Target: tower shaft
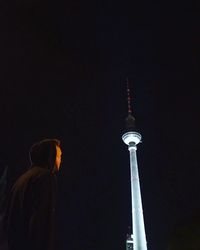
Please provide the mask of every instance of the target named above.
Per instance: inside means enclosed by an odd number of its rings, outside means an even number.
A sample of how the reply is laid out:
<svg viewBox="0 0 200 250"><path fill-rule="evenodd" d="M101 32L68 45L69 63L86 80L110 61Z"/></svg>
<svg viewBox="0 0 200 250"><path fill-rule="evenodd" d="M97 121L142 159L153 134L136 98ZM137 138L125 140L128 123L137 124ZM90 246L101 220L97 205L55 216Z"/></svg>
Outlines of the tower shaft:
<svg viewBox="0 0 200 250"><path fill-rule="evenodd" d="M130 163L131 183L131 188L132 208L132 218L133 238L134 250L147 250L146 237L144 223L141 194L140 187L139 177L137 160L136 149L137 149L136 145L130 143L129 145L130 159Z"/></svg>
<svg viewBox="0 0 200 250"><path fill-rule="evenodd" d="M137 145L141 140L141 135L138 133L133 131L129 131L122 136L124 143L128 145L129 152L130 156L130 163L131 185L131 191L132 211L132 215L133 245L133 249L136 250L147 250L146 236L145 231L143 212L142 205L141 193L140 188L139 173L138 168L136 151L137 149Z"/></svg>

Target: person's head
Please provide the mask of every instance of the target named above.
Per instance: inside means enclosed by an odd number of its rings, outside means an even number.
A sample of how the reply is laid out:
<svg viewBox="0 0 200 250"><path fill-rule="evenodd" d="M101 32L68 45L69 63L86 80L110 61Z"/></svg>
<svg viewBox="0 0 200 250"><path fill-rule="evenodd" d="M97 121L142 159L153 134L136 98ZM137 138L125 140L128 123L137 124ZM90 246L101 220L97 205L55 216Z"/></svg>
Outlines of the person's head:
<svg viewBox="0 0 200 250"><path fill-rule="evenodd" d="M62 154L60 146L60 141L56 139L45 139L34 144L31 148L29 153L30 157L31 165L33 166L37 166L49 169L53 172L55 172L59 170L61 162L61 156Z"/></svg>

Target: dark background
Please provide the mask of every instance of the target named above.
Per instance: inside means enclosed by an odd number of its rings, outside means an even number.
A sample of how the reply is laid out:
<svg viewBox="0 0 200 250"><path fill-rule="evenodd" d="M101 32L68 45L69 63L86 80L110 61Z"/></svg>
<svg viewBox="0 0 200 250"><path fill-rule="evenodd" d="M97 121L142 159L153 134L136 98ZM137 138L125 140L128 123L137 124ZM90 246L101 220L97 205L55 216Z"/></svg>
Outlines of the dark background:
<svg viewBox="0 0 200 250"><path fill-rule="evenodd" d="M28 151L32 143L45 138L59 138L62 143L63 157L62 168L58 174L57 231L57 250L125 250L126 234L131 223L131 211L129 165L129 157L127 148L120 139L125 127L125 119L127 115L126 78L130 81L133 108L138 127L143 137L143 143L138 146L138 161L147 239L149 250L167 250L173 231L198 217L200 205L199 188L199 141L200 137L199 126L199 50L200 41L199 26L199 4L194 2L172 1L157 3L148 1L128 2L104 1L94 2L32 0L9 1L3 0L0 4L0 121L1 134L0 159L1 175L8 166L7 184L8 188L18 176L29 167Z"/></svg>

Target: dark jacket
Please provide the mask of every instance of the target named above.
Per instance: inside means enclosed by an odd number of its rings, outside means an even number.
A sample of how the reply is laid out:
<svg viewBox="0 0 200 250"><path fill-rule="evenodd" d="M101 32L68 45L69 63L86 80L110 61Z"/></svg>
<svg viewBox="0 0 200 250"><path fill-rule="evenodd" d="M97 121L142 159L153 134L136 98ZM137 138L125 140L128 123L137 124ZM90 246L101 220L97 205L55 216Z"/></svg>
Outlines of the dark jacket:
<svg viewBox="0 0 200 250"><path fill-rule="evenodd" d="M13 186L9 195L4 221L5 221L5 228L7 233L8 245L8 250L53 250L54 228L55 195L56 189L56 178L53 172L53 168L55 161L55 156L54 145L47 141L45 143L33 146L30 153L32 164L31 168L18 179Z"/></svg>

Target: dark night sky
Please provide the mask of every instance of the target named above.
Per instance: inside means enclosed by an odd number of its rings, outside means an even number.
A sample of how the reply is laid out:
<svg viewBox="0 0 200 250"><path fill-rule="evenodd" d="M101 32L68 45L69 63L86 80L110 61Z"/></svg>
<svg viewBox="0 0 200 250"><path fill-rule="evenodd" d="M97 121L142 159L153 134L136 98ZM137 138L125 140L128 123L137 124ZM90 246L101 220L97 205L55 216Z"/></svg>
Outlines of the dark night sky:
<svg viewBox="0 0 200 250"><path fill-rule="evenodd" d="M131 220L130 185L129 176L129 157L127 149L121 139L127 113L125 79L129 77L132 89L134 112L138 127L143 137L143 143L138 146L138 160L147 238L149 250L167 250L170 238L177 226L185 223L199 214L200 203L199 192L199 163L200 115L199 108L200 102L198 86L199 82L199 47L200 43L199 24L199 6L196 2L171 1L160 3L154 3L149 1L127 2L102 1L98 3L92 2L32 0L8 1L2 0L0 6L0 96L1 136L0 161L2 172L4 167L8 166L8 183L11 184L28 166L28 151L31 144L43 138L56 137L62 141L63 155L62 168L58 175L59 190L57 212L58 250L125 250L125 239Z"/></svg>

